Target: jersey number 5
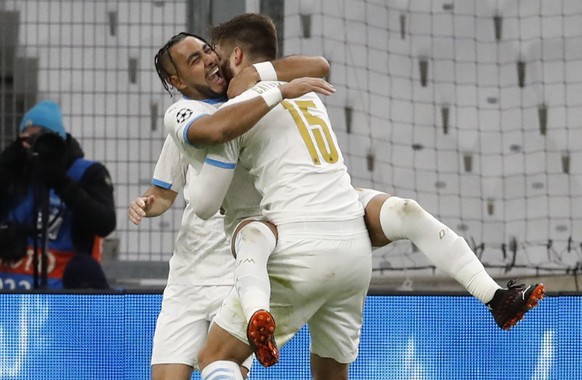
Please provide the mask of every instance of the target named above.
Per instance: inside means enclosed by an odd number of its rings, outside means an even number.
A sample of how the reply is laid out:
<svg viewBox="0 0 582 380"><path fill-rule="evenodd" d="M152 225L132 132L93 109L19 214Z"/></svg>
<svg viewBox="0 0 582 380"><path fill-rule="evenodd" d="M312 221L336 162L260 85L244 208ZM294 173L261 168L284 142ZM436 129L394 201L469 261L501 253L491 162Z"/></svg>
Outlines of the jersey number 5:
<svg viewBox="0 0 582 380"><path fill-rule="evenodd" d="M338 150L331 135L330 129L326 122L321 118L310 113L308 109L317 109L313 101L293 101L285 100L280 103L290 113L311 156L313 162L316 166L321 164L320 157L326 162L332 164L338 162ZM303 116L302 119L299 110ZM303 121L305 120L308 125Z"/></svg>

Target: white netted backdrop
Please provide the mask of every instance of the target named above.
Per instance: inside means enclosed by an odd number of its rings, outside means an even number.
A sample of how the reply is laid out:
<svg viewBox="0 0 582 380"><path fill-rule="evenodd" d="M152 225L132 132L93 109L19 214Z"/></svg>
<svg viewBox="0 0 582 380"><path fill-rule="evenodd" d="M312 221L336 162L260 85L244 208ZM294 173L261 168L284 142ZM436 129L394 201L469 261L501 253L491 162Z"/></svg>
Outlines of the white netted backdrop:
<svg viewBox="0 0 582 380"><path fill-rule="evenodd" d="M580 264L582 238L582 147L582 3L578 1L391 1L383 0L349 1L321 1L286 2L285 29L285 53L323 54L331 63L330 79L338 91L326 101L355 185L377 189L403 197L413 198L465 238L492 273L572 273ZM404 269L431 274L430 263L406 241L382 249L375 254L375 270Z"/></svg>
<svg viewBox="0 0 582 380"><path fill-rule="evenodd" d="M278 21L284 55L300 53L325 56L331 63L330 81L337 87L337 93L325 99L355 185L413 198L465 238L493 274L574 273L580 267L582 235L582 4L580 0L477 1L334 0L244 1L248 8L283 11ZM60 103L67 128L80 140L89 158L104 161L112 174L117 202L118 228L108 241L118 242L117 260L167 263L184 206L181 200L162 217L145 221L138 229L126 219L128 202L147 188L165 135L161 120L164 111L174 100L164 92L153 67L153 55L171 35L186 29L189 19L207 20L203 13L187 14L196 1L74 0L0 0L1 52L0 63L3 127L0 146L14 138L18 117L38 99L51 98ZM389 277L398 272L433 275L431 264L407 242L398 242L374 253L375 273ZM226 0L206 3L225 6Z"/></svg>

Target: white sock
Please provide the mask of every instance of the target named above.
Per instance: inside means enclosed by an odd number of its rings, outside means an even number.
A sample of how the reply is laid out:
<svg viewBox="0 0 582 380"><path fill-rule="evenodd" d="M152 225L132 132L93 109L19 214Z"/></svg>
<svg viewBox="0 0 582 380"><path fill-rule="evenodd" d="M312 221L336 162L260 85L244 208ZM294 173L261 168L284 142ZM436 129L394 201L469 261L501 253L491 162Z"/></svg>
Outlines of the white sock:
<svg viewBox="0 0 582 380"><path fill-rule="evenodd" d="M215 361L210 364L203 369L201 373L201 378L204 380L244 380L240 371L240 367L237 363L230 361Z"/></svg>
<svg viewBox="0 0 582 380"><path fill-rule="evenodd" d="M276 245L276 240L272 231L264 224L260 222L252 222L243 227L236 236L235 247L236 258L235 279L235 287L238 293L245 316L248 322L255 311L262 309L270 311L270 295L271 291L267 268L267 262Z"/></svg>
<svg viewBox="0 0 582 380"><path fill-rule="evenodd" d="M501 288L489 275L474 253L463 238L458 235L426 211L415 200L390 197L383 204L380 213L380 223L386 237L392 241L403 239L407 239L416 245L437 268L452 277L465 287L469 293L485 303L489 302L497 289Z"/></svg>

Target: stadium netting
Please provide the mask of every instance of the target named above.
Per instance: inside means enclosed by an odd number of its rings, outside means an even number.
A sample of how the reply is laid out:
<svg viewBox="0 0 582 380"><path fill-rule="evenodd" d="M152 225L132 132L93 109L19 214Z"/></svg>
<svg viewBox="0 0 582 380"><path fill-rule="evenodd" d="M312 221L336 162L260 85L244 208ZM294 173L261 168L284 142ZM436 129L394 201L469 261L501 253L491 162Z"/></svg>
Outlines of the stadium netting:
<svg viewBox="0 0 582 380"><path fill-rule="evenodd" d="M582 124L582 3L576 0L542 1L496 1L314 0L310 1L262 2L261 9L275 3L283 10L279 31L284 55L300 53L325 56L331 63L330 79L338 92L325 100L355 185L416 199L422 206L465 237L491 273L574 273L581 268L582 218ZM162 115L172 99L164 92L153 69L153 55L170 36L185 28L189 20L187 1L142 1L4 0L0 5L3 30L0 43L2 145L14 137L19 116L39 98L53 98L61 104L67 128L82 141L88 157L105 162L114 179L118 212L118 229L108 240L119 241L119 260L167 261L179 226L183 203L178 202L173 210L136 228L126 218L127 203L147 188L164 138ZM402 241L378 251L373 257L376 271L402 270L432 274L432 265L410 244Z"/></svg>
<svg viewBox="0 0 582 380"><path fill-rule="evenodd" d="M337 87L337 93L325 99L355 185L382 190L392 194L417 200L422 206L465 238L492 273L511 273L531 274L569 272L579 269L582 237L582 147L582 70L582 3L575 1L458 1L428 2L371 0L365 1L330 1L288 3L285 16L285 53L323 54L331 63L330 81ZM375 253L376 270L430 270L430 262L408 242L398 242Z"/></svg>

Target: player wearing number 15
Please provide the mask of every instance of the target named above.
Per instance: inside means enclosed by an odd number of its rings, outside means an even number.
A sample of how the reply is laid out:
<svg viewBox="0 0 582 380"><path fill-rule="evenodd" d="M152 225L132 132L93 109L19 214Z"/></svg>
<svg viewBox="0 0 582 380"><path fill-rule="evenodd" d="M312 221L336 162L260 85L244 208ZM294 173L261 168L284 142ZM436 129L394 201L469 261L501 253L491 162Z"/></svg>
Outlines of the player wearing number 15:
<svg viewBox="0 0 582 380"><path fill-rule="evenodd" d="M277 323L273 333L277 345L282 346L308 322L311 339L311 362L313 379L347 379L348 365L357 357L363 306L371 275L371 245L363 218L364 211L351 182L325 107L317 95L311 92L299 97L284 100L263 117L254 127L239 137L223 145L208 148L206 158L197 182L190 185L191 196L198 200L194 207L199 216L206 217L217 211L227 193L237 165L248 170L255 179L255 187L262 196L261 214L278 228L278 243L267 264L271 288L271 313ZM231 292L225 300L210 330L207 341L199 356L203 380L213 380L220 373L223 379L239 379L225 374L235 374L240 362L252 352L247 342L247 325L237 292ZM249 48L217 44L217 52L230 67L223 67L223 72L231 71L235 75L247 66L272 57ZM283 84L275 81L263 81L226 103L224 107L261 96Z"/></svg>

